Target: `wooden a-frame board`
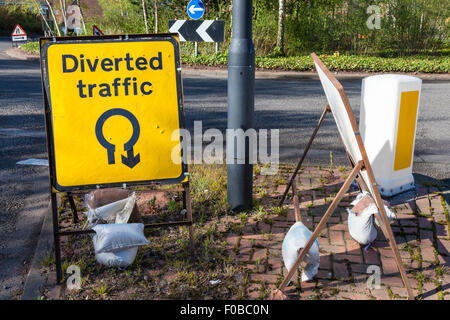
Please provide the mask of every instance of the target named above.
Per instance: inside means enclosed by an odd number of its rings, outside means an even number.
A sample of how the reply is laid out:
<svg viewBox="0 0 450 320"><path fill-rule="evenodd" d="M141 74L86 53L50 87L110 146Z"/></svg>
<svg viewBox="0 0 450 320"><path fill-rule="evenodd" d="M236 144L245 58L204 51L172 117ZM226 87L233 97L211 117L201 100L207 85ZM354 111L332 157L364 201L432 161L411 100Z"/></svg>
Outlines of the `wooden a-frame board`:
<svg viewBox="0 0 450 320"><path fill-rule="evenodd" d="M290 269L280 285L272 294L273 297L284 297L283 291L295 273L299 268L300 264L339 203L348 190L353 180L356 179L361 190L368 191L372 196L379 211L380 215L376 214L375 216L385 237L389 240L390 247L394 254L395 260L408 294L409 299L415 299L408 281L389 221L387 217L381 197L374 175L371 165L368 159L362 139L360 135L358 126L346 95L342 86L339 82L326 67L316 54L311 54L329 103L325 108L297 166L290 178L279 205L280 207L283 203L290 188L292 185L294 197L293 198L296 221L300 221L296 183L296 176L317 133L327 113L332 113L335 119L342 140L351 164L353 168L343 185L321 219L304 248L301 249L300 253L291 269Z"/></svg>

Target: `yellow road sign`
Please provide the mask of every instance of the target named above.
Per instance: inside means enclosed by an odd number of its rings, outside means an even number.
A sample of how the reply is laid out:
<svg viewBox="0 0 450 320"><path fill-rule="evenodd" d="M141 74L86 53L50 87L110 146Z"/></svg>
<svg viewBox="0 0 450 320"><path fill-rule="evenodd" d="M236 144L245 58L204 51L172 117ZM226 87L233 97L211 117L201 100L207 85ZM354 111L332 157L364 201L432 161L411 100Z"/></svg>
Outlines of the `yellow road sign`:
<svg viewBox="0 0 450 320"><path fill-rule="evenodd" d="M53 165L52 171L54 187L59 190L138 183L157 181L178 182L184 180L187 167L180 161L173 161L172 156L173 151L180 143L179 135L173 141L172 133L183 126L182 99L179 52L179 44L175 37L166 35L131 38L124 40L113 40L109 37L77 41L71 40L45 41L42 46L42 64L45 87L50 113L50 140Z"/></svg>

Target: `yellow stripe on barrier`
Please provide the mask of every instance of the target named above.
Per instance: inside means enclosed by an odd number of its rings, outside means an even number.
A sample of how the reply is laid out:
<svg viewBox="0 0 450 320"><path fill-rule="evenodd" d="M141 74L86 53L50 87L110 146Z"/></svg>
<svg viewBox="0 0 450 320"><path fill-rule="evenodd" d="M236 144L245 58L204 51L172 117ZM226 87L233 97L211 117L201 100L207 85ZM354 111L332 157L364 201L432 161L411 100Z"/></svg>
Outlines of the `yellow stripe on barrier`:
<svg viewBox="0 0 450 320"><path fill-rule="evenodd" d="M407 168L411 165L413 146L414 141L417 111L419 95L419 91L406 91L401 93L400 108L397 136L395 156L394 167L394 171L395 171Z"/></svg>

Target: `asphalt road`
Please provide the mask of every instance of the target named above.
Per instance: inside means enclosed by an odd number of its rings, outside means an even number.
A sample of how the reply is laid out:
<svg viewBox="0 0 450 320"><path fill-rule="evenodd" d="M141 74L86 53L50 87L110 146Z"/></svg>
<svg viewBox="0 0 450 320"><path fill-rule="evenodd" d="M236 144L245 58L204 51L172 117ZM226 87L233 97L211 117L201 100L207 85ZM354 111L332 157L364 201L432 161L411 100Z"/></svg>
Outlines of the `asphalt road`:
<svg viewBox="0 0 450 320"><path fill-rule="evenodd" d="M0 39L0 299L11 299L20 294L27 269L34 250L48 200L48 168L44 167L15 165L17 161L33 158L46 158L45 135L39 63L15 60L1 53L10 47L9 39ZM257 73L255 93L255 128L280 129L280 161L285 162L296 162L307 142L326 103L319 79L280 76L276 73ZM422 90L413 169L416 173L450 183L450 82L436 81L424 81ZM191 131L195 120L203 120L203 131L210 128L226 129L226 106L227 84L225 71L206 71L190 70L183 73L183 80L187 126ZM314 143L306 163L314 165L329 165L331 150L334 164L348 164L332 117L327 117ZM341 80L357 118L360 103L361 79Z"/></svg>
<svg viewBox="0 0 450 320"><path fill-rule="evenodd" d="M43 117L39 65L31 62L12 60L1 52L10 47L10 42L0 41L0 299L12 299L17 298L23 288L26 273L35 248L40 229L48 202L48 169L44 167L16 165L16 162L30 158L46 158L45 134Z"/></svg>
<svg viewBox="0 0 450 320"><path fill-rule="evenodd" d="M297 162L307 143L327 102L319 80L308 75L286 77L286 75L274 72L257 72L255 87L255 128L280 129L280 162ZM450 184L450 81L432 81L424 80L422 86L420 106L417 128L413 172L438 179ZM203 129L214 128L226 130L227 102L227 80L225 71L189 71L185 72L183 86L185 100L187 127L192 128L195 120L203 120ZM333 156L333 163L337 165L348 165L348 161L340 139L332 116L328 115L323 123L306 159L304 164L317 165L330 165L330 150ZM357 121L359 116L361 85L361 78L357 79L340 80L348 97Z"/></svg>

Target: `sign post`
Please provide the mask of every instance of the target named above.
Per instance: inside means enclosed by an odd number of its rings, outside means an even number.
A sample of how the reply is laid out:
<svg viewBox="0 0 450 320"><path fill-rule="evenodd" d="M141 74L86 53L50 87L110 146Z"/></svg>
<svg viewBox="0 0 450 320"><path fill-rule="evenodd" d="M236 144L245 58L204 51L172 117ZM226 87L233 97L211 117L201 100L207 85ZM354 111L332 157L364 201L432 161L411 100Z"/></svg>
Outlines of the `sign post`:
<svg viewBox="0 0 450 320"><path fill-rule="evenodd" d="M13 45L15 44L22 43L27 41L27 35L25 31L21 28L19 24L16 24L16 25L11 35L12 39Z"/></svg>
<svg viewBox="0 0 450 320"><path fill-rule="evenodd" d="M95 25L93 25L93 35L96 36L101 36L105 34Z"/></svg>
<svg viewBox="0 0 450 320"><path fill-rule="evenodd" d="M252 38L252 0L235 0L233 3L233 16L232 37L229 48L228 71L228 102L227 125L227 137L226 141L227 147L227 160L229 152L238 148L237 143L240 141L233 135L229 135L230 131L241 129L245 131L254 127L254 90L255 68L255 53ZM236 211L245 210L252 207L252 198L253 166L250 162L250 152L249 139L245 139L243 143L245 144L245 154L244 159L239 159L236 151L232 152L234 155L233 159L229 159L227 165L227 196L231 209Z"/></svg>
<svg viewBox="0 0 450 320"><path fill-rule="evenodd" d="M180 41L191 41L195 42L195 57L198 53L198 46L197 42L216 42L216 54L218 50L218 43L224 41L224 21L216 19L217 20L169 20L169 32L175 32L179 33Z"/></svg>
<svg viewBox="0 0 450 320"><path fill-rule="evenodd" d="M189 229L191 249L193 249L193 235L187 166L181 157L181 130L184 126L183 102L178 38L176 34L162 34L158 35L102 36L51 38L40 38L41 59L51 190L57 271L57 282L62 280L59 239L62 235L94 232L90 230L59 231L56 204L56 191L71 191L161 183L181 183L184 188L184 204L187 214L187 221L162 223L157 226L188 225ZM180 136L173 135L178 130Z"/></svg>
<svg viewBox="0 0 450 320"><path fill-rule="evenodd" d="M179 33L180 41L212 42L224 42L224 27L225 23L224 20L169 20L169 32L175 33Z"/></svg>
<svg viewBox="0 0 450 320"><path fill-rule="evenodd" d="M201 0L192 0L188 3L187 10L188 16L192 19L196 20L201 19L204 14L205 10L204 4L203 4Z"/></svg>

